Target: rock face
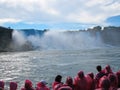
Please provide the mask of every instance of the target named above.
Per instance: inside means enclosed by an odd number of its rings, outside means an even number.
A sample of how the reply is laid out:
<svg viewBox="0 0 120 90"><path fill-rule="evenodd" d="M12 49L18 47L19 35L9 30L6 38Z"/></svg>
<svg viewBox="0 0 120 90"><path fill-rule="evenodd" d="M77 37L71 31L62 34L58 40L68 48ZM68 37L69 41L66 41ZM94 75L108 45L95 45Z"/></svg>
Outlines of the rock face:
<svg viewBox="0 0 120 90"><path fill-rule="evenodd" d="M12 35L13 29L2 27L0 27L0 52L3 51L7 51L10 44L12 40Z"/></svg>
<svg viewBox="0 0 120 90"><path fill-rule="evenodd" d="M120 27L108 26L110 27L104 27L103 29L99 26L94 27L93 29L90 29L86 30L92 34L90 35L94 35L92 36L97 37L99 35L103 43L110 45L116 46L120 46Z"/></svg>
<svg viewBox="0 0 120 90"><path fill-rule="evenodd" d="M101 37L104 43L117 46L120 46L120 27L104 27L104 29L101 33Z"/></svg>

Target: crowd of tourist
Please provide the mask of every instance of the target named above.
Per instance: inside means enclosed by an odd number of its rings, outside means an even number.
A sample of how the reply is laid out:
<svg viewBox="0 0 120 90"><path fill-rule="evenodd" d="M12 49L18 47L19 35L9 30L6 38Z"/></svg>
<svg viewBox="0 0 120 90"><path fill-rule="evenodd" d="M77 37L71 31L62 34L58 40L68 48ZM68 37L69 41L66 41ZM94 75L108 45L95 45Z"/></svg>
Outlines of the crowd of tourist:
<svg viewBox="0 0 120 90"><path fill-rule="evenodd" d="M51 86L52 86L52 90L120 90L119 87L120 89L120 71L114 72L112 70L110 66L111 65L106 65L106 67L102 69L101 65L97 65L99 66L96 66L96 71L97 69L98 73L94 75L94 73L92 73L92 72L85 75L83 71L79 71L75 77L73 78L69 76L66 79L65 83L62 82L62 77L61 75L57 75ZM32 81L28 80L25 80L25 83L23 88L20 89L23 90L49 90L51 89L47 86L47 82L43 80L42 80L36 84L36 85L35 89L32 84ZM10 82L9 87L10 89L8 90L18 90L17 87L17 83L15 82ZM4 90L4 81L0 81L0 90Z"/></svg>

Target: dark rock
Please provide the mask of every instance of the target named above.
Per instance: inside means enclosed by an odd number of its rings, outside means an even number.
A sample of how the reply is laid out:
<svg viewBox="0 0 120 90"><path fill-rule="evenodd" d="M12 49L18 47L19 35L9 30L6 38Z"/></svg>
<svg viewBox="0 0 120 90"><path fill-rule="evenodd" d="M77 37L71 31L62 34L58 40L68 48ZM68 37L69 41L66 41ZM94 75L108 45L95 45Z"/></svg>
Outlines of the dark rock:
<svg viewBox="0 0 120 90"><path fill-rule="evenodd" d="M12 40L12 35L13 29L2 27L0 25L0 52L3 51L7 51L8 49L8 47Z"/></svg>

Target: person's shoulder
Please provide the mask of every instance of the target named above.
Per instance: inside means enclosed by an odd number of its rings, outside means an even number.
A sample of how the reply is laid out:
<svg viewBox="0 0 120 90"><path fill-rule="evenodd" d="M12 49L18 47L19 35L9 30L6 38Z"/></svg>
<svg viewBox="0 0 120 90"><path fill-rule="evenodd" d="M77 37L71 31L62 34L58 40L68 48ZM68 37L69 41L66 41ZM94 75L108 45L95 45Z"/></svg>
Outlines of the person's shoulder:
<svg viewBox="0 0 120 90"><path fill-rule="evenodd" d="M25 90L25 88L21 88L21 90Z"/></svg>
<svg viewBox="0 0 120 90"><path fill-rule="evenodd" d="M100 88L96 88L98 89L94 89L97 90L103 90Z"/></svg>
<svg viewBox="0 0 120 90"><path fill-rule="evenodd" d="M50 88L46 87L45 86L45 90L50 90Z"/></svg>
<svg viewBox="0 0 120 90"><path fill-rule="evenodd" d="M72 90L72 88L71 87L67 85L65 85L61 86L58 90L64 90L62 89L68 90Z"/></svg>

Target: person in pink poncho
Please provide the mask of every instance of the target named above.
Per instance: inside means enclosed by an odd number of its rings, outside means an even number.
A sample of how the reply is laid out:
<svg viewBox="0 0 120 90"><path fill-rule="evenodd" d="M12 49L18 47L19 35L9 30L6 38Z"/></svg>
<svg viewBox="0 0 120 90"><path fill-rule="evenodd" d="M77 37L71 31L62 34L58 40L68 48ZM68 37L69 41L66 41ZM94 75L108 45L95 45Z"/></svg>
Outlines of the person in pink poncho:
<svg viewBox="0 0 120 90"><path fill-rule="evenodd" d="M66 79L65 85L64 83L58 90L74 90L73 87L74 89L72 77L68 76Z"/></svg>
<svg viewBox="0 0 120 90"><path fill-rule="evenodd" d="M29 80L25 80L25 84L23 88L20 89L23 90L34 90L34 88L32 86L32 82Z"/></svg>
<svg viewBox="0 0 120 90"><path fill-rule="evenodd" d="M4 81L0 81L0 88L4 90L4 85L5 85Z"/></svg>
<svg viewBox="0 0 120 90"><path fill-rule="evenodd" d="M10 85L10 90L17 90L17 83L15 82L10 82L9 87Z"/></svg>
<svg viewBox="0 0 120 90"><path fill-rule="evenodd" d="M74 79L74 90L87 90L86 84L87 86L87 81L84 75L84 72L83 71L79 71L77 75Z"/></svg>
<svg viewBox="0 0 120 90"><path fill-rule="evenodd" d="M36 90L51 90L45 85L47 84L46 81L42 80L41 81L37 83L37 85Z"/></svg>

